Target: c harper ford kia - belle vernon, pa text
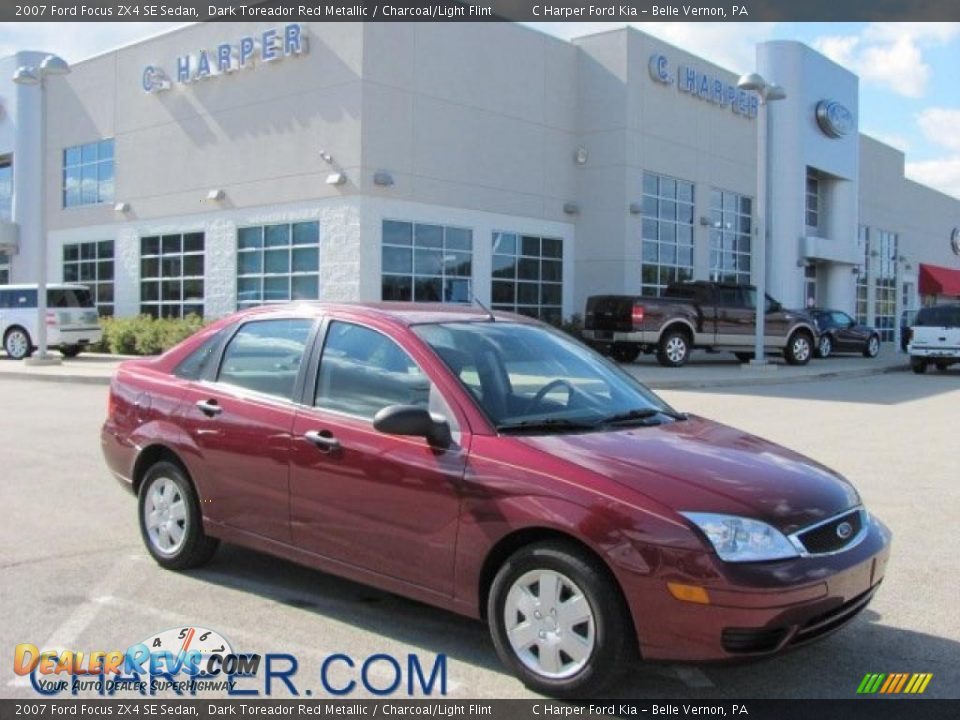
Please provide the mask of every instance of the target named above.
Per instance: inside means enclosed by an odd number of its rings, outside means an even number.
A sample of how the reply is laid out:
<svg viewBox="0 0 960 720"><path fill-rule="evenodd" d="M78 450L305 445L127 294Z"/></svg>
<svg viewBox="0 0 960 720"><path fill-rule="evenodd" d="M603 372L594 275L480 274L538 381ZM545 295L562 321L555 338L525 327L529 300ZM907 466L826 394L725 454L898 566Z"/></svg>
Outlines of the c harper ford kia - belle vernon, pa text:
<svg viewBox="0 0 960 720"><path fill-rule="evenodd" d="M729 660L767 655L816 640L842 627L866 607L883 579L892 535L865 507L849 481L810 459L734 428L675 410L603 356L536 320L464 306L296 303L251 309L220 320L159 357L124 362L112 382L101 444L110 470L139 497L136 513L147 550L162 567L180 570L209 561L221 540L244 545L488 622L498 656L531 689L556 696L594 695L630 666L630 659L685 661Z"/></svg>

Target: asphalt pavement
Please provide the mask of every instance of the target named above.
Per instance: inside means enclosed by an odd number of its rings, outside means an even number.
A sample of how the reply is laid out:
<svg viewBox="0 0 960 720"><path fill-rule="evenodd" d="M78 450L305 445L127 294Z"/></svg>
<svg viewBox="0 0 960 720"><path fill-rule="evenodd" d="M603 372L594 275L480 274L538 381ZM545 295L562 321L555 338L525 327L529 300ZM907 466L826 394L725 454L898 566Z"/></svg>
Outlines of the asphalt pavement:
<svg viewBox="0 0 960 720"><path fill-rule="evenodd" d="M499 664L483 625L415 602L236 547L223 547L208 568L182 573L164 571L143 550L136 523L135 500L110 477L101 459L98 434L107 403L105 386L38 382L0 376L0 392L5 408L0 425L3 451L0 505L8 514L0 529L0 697L36 698L30 685L12 672L11 656L16 643L90 651L123 649L168 628L195 625L218 630L242 652L289 653L298 658L297 688L323 695L318 669L331 653L344 652L359 660L380 652L404 658L413 652L428 670L440 652L448 657L449 698L529 698L529 692ZM621 698L851 698L866 672L931 672L927 697L960 697L960 629L955 608L960 567L956 525L960 499L956 436L960 390L960 369L922 376L900 373L708 391L662 391L675 407L735 425L799 450L847 475L858 487L869 509L893 528L895 542L887 577L872 606L848 627L820 643L771 659L734 666L636 664L612 695ZM333 685L357 678L358 672L342 665L328 676ZM349 697L370 697L361 688Z"/></svg>

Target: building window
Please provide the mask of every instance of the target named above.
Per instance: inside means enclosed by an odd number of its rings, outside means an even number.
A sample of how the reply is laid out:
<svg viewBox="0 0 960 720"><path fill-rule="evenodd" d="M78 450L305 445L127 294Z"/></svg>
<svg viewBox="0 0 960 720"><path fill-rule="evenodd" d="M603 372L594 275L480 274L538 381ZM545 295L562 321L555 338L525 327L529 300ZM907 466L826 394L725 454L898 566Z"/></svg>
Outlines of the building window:
<svg viewBox="0 0 960 720"><path fill-rule="evenodd" d="M809 264L804 267L804 307L811 308L817 306L817 275L818 273L816 265Z"/></svg>
<svg viewBox="0 0 960 720"><path fill-rule="evenodd" d="M471 301L472 255L472 229L389 220L382 222L382 300L467 303Z"/></svg>
<svg viewBox="0 0 960 720"><path fill-rule="evenodd" d="M807 168L805 202L805 223L808 228L818 229L820 226L820 195L821 181L818 173L811 168Z"/></svg>
<svg viewBox="0 0 960 720"><path fill-rule="evenodd" d="M319 223L315 221L245 227L239 229L237 239L237 307L241 309L258 305L295 300L319 299Z"/></svg>
<svg viewBox="0 0 960 720"><path fill-rule="evenodd" d="M873 235L872 251L877 252L875 283L875 302L874 323L882 341L889 342L894 340L897 327L896 316L897 292L897 271L898 235L878 229Z"/></svg>
<svg viewBox="0 0 960 720"><path fill-rule="evenodd" d="M108 240L97 242L86 242L63 245L63 282L68 283L78 283L89 287L100 316L112 316L114 312L114 241Z"/></svg>
<svg viewBox="0 0 960 720"><path fill-rule="evenodd" d="M13 174L12 162L9 156L0 158L0 220L10 220L12 216Z"/></svg>
<svg viewBox="0 0 960 720"><path fill-rule="evenodd" d="M558 325L562 322L562 310L563 246L562 239L558 238L502 232L494 232L492 236L492 274L491 297L494 308L523 314Z"/></svg>
<svg viewBox="0 0 960 720"><path fill-rule="evenodd" d="M752 198L736 193L714 189L710 192L710 211L711 227L710 232L711 276L714 281L743 284L749 284L751 279L752 215Z"/></svg>
<svg viewBox="0 0 960 720"><path fill-rule="evenodd" d="M644 295L660 295L669 283L693 279L693 224L694 190L692 183L649 173L643 173L642 265L641 289Z"/></svg>
<svg viewBox="0 0 960 720"><path fill-rule="evenodd" d="M63 208L113 202L114 197L114 141L113 138L70 147L63 150Z"/></svg>
<svg viewBox="0 0 960 720"><path fill-rule="evenodd" d="M204 232L141 237L141 313L157 317L182 317L192 314L202 316L204 311Z"/></svg>
<svg viewBox="0 0 960 720"><path fill-rule="evenodd" d="M856 305L855 312L857 321L862 324L868 324L868 297L869 275L869 255L870 251L869 230L867 226L860 225L858 229L858 246L860 250L861 263L856 268Z"/></svg>

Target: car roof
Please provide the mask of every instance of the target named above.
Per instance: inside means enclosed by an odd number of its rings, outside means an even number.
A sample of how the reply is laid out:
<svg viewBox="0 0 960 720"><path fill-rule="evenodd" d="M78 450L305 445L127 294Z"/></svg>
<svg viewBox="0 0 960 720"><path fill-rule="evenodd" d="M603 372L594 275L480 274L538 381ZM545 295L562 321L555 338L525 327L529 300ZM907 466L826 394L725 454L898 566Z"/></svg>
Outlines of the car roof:
<svg viewBox="0 0 960 720"><path fill-rule="evenodd" d="M332 314L375 317L408 326L415 325L460 322L479 322L490 321L491 316L497 320L537 325L537 320L522 315L498 311L492 313L477 307L459 304L398 302L348 302L292 301L294 302L260 306L239 312L233 317L240 318L261 316L297 314L301 316L316 317Z"/></svg>

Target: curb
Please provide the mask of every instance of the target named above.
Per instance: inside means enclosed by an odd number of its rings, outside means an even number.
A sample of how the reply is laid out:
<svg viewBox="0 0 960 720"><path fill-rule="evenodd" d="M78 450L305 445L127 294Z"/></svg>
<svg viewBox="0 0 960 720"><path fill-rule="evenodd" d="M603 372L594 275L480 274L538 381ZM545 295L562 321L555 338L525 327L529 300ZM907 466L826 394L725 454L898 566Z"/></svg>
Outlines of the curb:
<svg viewBox="0 0 960 720"><path fill-rule="evenodd" d="M37 374L21 371L13 371L11 372L0 372L0 380L9 379L37 381L109 386L112 376L93 376L77 375L55 374Z"/></svg>

